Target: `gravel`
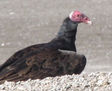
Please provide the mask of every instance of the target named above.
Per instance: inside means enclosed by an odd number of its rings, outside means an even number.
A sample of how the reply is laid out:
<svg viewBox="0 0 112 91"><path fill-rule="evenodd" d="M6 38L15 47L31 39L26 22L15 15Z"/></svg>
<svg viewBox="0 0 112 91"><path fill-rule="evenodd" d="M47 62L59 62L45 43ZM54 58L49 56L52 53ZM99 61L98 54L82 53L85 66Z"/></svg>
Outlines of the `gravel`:
<svg viewBox="0 0 112 91"><path fill-rule="evenodd" d="M60 76L54 77L48 77L42 80L36 79L38 80L32 80L30 79L26 81L12 82L7 82L7 81L3 84L0 85L0 91L112 91L112 73L107 73L97 72L95 73L89 73L91 74L84 73L80 75L67 75L59 77Z"/></svg>

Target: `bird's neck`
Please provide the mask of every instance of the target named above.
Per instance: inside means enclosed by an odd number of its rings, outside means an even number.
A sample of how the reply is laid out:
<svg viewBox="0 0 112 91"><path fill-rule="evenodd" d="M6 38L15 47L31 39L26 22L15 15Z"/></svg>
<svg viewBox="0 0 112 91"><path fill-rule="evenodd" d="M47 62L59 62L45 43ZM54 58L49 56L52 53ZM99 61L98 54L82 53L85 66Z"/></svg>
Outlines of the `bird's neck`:
<svg viewBox="0 0 112 91"><path fill-rule="evenodd" d="M73 22L68 18L66 18L63 23L56 37L57 38L55 38L50 42L52 46L53 43L53 46L55 42L55 46L56 44L58 48L64 50L68 50L77 52L76 51L76 47L74 41L75 43L76 38L77 28L78 24Z"/></svg>
<svg viewBox="0 0 112 91"><path fill-rule="evenodd" d="M64 40L70 43L74 43L76 39L77 28L78 24L77 23L73 23L73 22L68 19L70 18L65 19L65 20L61 26L61 27L57 35L57 38L61 38L66 39Z"/></svg>

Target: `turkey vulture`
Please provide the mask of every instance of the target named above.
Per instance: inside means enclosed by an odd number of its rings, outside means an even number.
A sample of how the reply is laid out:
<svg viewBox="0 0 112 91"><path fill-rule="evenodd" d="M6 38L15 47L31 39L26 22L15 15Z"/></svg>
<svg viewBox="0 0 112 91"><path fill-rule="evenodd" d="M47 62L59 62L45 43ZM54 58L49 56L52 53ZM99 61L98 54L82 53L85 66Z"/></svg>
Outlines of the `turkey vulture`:
<svg viewBox="0 0 112 91"><path fill-rule="evenodd" d="M87 16L82 13L78 11L74 11L70 13L70 14L66 19L65 18L57 35L54 39L47 43L40 44L34 45L31 46L18 51L13 55L4 63L0 66L0 82L4 82L5 80L10 81L23 81L29 79L42 79L46 77L52 77L59 76L67 74L80 74L83 70L86 64L86 59L84 55L77 54L76 52L76 48L74 43L76 39L76 37L77 27L79 23L84 23L91 24L91 22L90 20Z"/></svg>

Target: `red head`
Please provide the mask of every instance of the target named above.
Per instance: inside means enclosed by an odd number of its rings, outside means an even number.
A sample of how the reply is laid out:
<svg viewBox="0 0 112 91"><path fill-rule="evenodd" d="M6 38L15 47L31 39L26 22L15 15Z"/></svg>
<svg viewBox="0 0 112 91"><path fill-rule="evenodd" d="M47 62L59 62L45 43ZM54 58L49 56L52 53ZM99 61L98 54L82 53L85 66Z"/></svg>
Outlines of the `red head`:
<svg viewBox="0 0 112 91"><path fill-rule="evenodd" d="M90 24L91 26L92 23L88 17L82 13L78 11L74 11L70 13L69 17L72 21L80 23L82 22L83 23Z"/></svg>

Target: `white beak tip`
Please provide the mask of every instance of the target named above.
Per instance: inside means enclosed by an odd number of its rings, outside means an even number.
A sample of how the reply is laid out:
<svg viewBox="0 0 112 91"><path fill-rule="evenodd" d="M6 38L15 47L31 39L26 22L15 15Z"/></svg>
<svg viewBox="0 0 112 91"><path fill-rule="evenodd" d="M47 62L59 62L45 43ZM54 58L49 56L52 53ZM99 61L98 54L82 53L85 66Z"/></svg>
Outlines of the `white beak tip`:
<svg viewBox="0 0 112 91"><path fill-rule="evenodd" d="M92 21L87 21L87 24L92 25Z"/></svg>

